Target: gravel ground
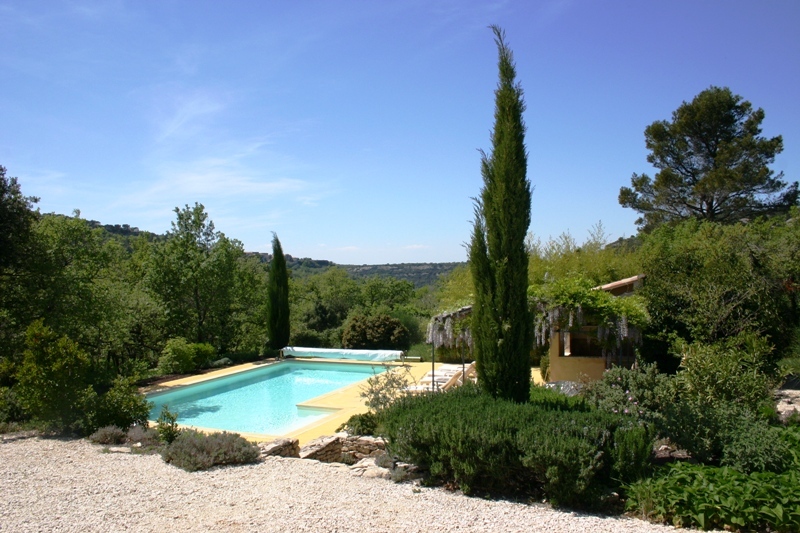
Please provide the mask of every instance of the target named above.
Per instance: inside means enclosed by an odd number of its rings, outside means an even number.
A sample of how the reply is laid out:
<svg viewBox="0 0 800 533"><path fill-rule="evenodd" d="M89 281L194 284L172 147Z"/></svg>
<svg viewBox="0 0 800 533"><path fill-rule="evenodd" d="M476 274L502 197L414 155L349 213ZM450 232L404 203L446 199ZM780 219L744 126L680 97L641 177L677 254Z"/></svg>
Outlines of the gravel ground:
<svg viewBox="0 0 800 533"><path fill-rule="evenodd" d="M108 453L84 440L39 439L35 438L5 439L0 444L0 531L133 531L137 532L196 531L299 531L332 532L359 531L382 532L452 531L499 532L674 532L673 528L625 518L601 517L554 511L546 506L474 499L438 488L423 488L411 483L397 484L387 480L355 477L346 466L299 459L270 458L258 464L190 473L164 463L159 456Z"/></svg>

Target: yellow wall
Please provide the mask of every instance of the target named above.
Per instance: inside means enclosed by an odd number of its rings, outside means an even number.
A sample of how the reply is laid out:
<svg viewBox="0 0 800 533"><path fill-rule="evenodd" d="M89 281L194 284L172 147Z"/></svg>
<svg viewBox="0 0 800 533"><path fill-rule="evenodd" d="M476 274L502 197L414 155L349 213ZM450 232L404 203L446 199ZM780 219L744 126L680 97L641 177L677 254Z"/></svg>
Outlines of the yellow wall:
<svg viewBox="0 0 800 533"><path fill-rule="evenodd" d="M605 359L601 357L590 357L560 356L561 350L561 336L557 333L551 336L549 354L549 381L580 381L588 379L592 381L601 379L605 370Z"/></svg>
<svg viewBox="0 0 800 533"><path fill-rule="evenodd" d="M581 381L587 379L594 381L601 379L605 370L605 359L598 357L580 357L568 356L566 357L555 357L550 360L549 375L550 381Z"/></svg>

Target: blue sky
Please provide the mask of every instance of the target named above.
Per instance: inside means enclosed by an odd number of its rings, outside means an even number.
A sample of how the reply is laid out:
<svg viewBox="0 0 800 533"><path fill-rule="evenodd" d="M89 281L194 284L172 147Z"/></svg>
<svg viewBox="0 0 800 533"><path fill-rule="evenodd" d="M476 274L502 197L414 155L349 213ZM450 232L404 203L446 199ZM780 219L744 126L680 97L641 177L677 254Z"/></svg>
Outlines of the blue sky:
<svg viewBox="0 0 800 533"><path fill-rule="evenodd" d="M634 234L636 214L619 206L616 197L633 172L650 172L642 131L655 120L669 119L673 110L711 85L726 86L765 111L764 136L783 135L785 149L773 166L795 182L800 171L800 3L795 0L557 1L280 1L0 0L0 164L20 180L24 194L39 196L42 212L73 213L109 224L127 224L158 233L169 230L175 207L202 202L218 230L243 242L247 251L270 251L271 232L277 232L286 253L349 264L464 261L471 229L472 201L481 188L478 149L489 150L496 81L496 48L488 24L504 27L525 93L529 178L534 186L531 231L543 239L568 231L581 242L599 220L611 239Z"/></svg>

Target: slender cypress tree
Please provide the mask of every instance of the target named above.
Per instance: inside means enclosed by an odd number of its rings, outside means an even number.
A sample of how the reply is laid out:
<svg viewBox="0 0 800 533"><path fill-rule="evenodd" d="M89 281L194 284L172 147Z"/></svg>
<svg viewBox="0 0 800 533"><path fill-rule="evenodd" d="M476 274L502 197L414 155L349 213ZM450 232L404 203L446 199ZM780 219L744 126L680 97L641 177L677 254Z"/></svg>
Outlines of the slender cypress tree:
<svg viewBox="0 0 800 533"><path fill-rule="evenodd" d="M288 344L290 335L289 306L289 291L288 274L285 257L278 236L273 233L272 250L272 258L269 269L269 276L267 284L267 326L268 346L273 349L282 349Z"/></svg>
<svg viewBox="0 0 800 533"><path fill-rule="evenodd" d="M527 157L524 141L525 127L522 116L525 107L522 88L515 80L516 75L512 52L506 45L504 31L492 25L499 54L499 80L495 95L495 122L492 134L492 150L490 154L482 153L481 170L484 184L479 198L475 199L475 221L469 251L470 266L474 283L474 300L472 324L478 375L482 389L493 396L523 402L529 398L530 376L529 352L532 342L532 327L527 305L528 257L524 243L531 219L531 187L526 175Z"/></svg>

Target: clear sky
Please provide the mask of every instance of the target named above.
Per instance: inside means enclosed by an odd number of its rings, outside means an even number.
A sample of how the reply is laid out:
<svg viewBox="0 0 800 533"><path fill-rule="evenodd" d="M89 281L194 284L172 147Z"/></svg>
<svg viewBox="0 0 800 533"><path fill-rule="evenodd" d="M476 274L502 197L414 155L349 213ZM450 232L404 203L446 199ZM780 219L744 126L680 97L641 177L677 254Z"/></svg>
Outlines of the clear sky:
<svg viewBox="0 0 800 533"><path fill-rule="evenodd" d="M670 118L673 110L711 85L726 86L765 111L764 136L783 135L785 149L772 166L792 182L800 176L800 0L551 1L423 0L406 1L0 0L0 164L20 180L24 194L39 196L42 212L73 213L108 224L128 224L160 234L170 229L174 207L202 202L218 230L243 242L247 251L270 251L271 232L277 232L286 253L349 264L464 261L471 229L472 201L481 188L479 149L490 150L497 54L489 24L504 27L526 97L528 175L534 187L531 231L544 239L568 231L581 242L599 220L612 240L635 233L635 213L619 206L616 196L634 172L651 172L642 132L652 121Z"/></svg>

